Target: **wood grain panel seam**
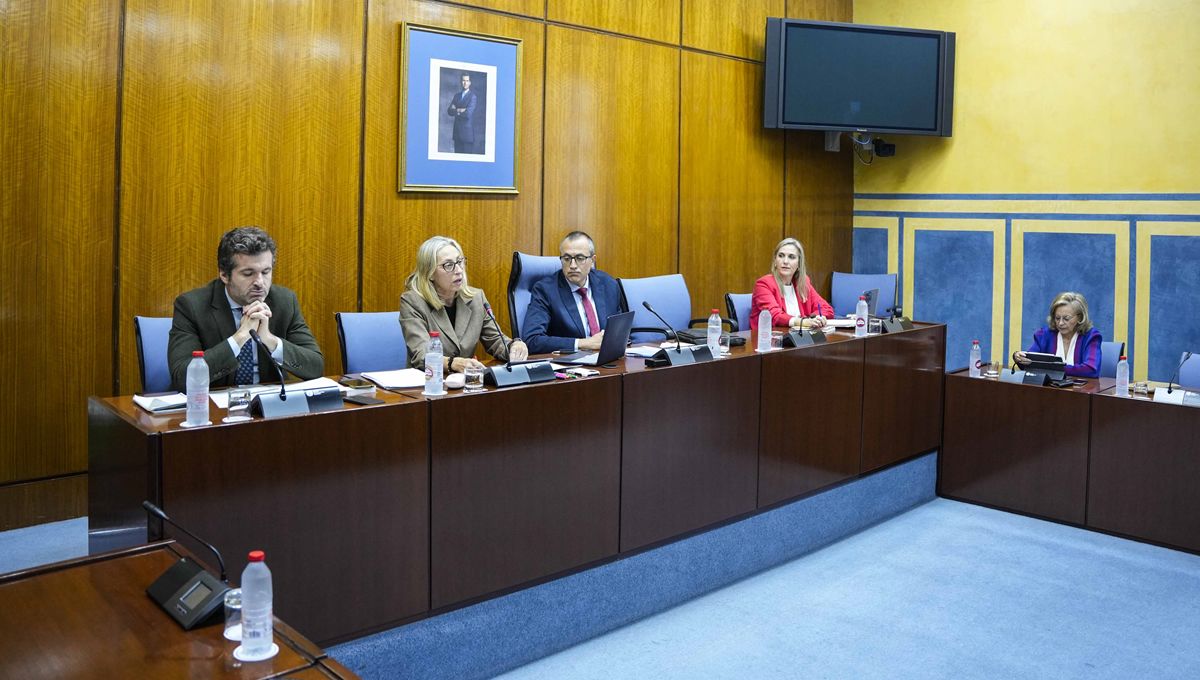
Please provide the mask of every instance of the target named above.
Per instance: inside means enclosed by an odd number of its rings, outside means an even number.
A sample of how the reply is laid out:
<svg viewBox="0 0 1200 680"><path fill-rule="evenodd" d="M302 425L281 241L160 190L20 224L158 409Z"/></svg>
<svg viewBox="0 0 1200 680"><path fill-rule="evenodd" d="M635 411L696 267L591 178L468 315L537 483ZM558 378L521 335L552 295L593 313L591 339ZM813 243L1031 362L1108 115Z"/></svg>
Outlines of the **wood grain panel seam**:
<svg viewBox="0 0 1200 680"><path fill-rule="evenodd" d="M40 477L0 482L0 490L27 484L32 484L69 479L74 477L87 476L88 470L85 469Z"/></svg>
<svg viewBox="0 0 1200 680"><path fill-rule="evenodd" d="M121 219L122 157L124 69L127 5L127 0L121 0L119 9L116 75L116 95L113 160L114 164L113 201L112 277L112 338L111 361L112 376L111 381L112 394L121 394L121 329L121 258Z"/></svg>
<svg viewBox="0 0 1200 680"><path fill-rule="evenodd" d="M499 15L511 18L538 21L544 21L548 13L548 7L546 3L543 3L543 15L540 17L531 16L508 11L474 5L464 2L457 2L453 0L425 0L433 3L453 6L461 9ZM369 4L370 0L365 0L365 4Z"/></svg>
<svg viewBox="0 0 1200 680"><path fill-rule="evenodd" d="M544 23L549 26L575 30L631 40L658 46L662 46L679 50L684 49L678 44L656 40L639 36L624 34L617 32L598 28L559 21L545 20Z"/></svg>
<svg viewBox="0 0 1200 680"><path fill-rule="evenodd" d="M356 312L363 312L365 227L366 149L368 93L368 65L369 57L368 42L370 19L370 0L363 0L362 52L362 70L360 104L360 116L359 133L360 137L358 166L359 174L359 188L357 212L357 237L358 241L356 283Z"/></svg>
<svg viewBox="0 0 1200 680"><path fill-rule="evenodd" d="M546 215L545 203L546 189L545 181L546 177L546 86L548 76L549 38L549 31L547 25L543 21L542 32L543 56L542 61L542 81L543 85L541 101L541 149L542 161L540 165L540 197L538 247L538 255L546 255L545 231ZM543 3L544 15L548 15L548 0Z"/></svg>
<svg viewBox="0 0 1200 680"><path fill-rule="evenodd" d="M748 63L762 66L765 64L765 60L757 60L718 52L704 49L687 46L680 46L681 50L697 54L722 58L740 62Z"/></svg>

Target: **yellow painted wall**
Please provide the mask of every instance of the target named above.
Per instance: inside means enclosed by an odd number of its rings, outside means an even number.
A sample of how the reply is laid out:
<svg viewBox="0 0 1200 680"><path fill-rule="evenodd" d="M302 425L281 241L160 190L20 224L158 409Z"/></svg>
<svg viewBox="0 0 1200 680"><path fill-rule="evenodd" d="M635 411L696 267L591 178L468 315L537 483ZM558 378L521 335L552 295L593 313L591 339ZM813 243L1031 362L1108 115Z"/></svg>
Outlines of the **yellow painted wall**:
<svg viewBox="0 0 1200 680"><path fill-rule="evenodd" d="M856 168L856 193L1194 192L1200 189L1200 124L1200 1L1190 0L854 0L855 22L954 31L958 40L953 138L896 136L897 156Z"/></svg>

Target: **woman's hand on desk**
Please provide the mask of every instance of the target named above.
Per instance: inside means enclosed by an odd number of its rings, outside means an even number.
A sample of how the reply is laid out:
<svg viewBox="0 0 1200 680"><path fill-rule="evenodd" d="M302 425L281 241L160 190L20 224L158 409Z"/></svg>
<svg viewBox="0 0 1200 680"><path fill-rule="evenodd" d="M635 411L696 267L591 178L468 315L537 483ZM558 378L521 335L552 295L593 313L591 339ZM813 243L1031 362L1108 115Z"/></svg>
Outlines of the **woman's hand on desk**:
<svg viewBox="0 0 1200 680"><path fill-rule="evenodd" d="M485 368L483 364L474 358L468 357L454 357L449 364L451 372L463 372L469 367Z"/></svg>

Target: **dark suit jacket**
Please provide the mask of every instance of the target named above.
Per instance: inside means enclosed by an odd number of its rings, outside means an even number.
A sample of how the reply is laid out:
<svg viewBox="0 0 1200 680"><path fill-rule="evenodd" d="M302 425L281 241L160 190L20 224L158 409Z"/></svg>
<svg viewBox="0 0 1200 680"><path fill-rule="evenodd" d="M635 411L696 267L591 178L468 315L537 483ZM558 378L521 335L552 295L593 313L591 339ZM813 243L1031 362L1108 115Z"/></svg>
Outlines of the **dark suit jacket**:
<svg viewBox="0 0 1200 680"><path fill-rule="evenodd" d="M1068 375L1083 377L1099 377L1099 370L1102 363L1102 337L1099 331L1094 327L1079 336L1076 340L1073 364L1066 367L1064 372ZM1034 332L1033 342L1027 351L1051 354L1057 354L1059 335L1057 331L1044 326Z"/></svg>
<svg viewBox="0 0 1200 680"><path fill-rule="evenodd" d="M473 90L467 90L465 94L461 91L452 98L451 102L446 112L454 117L453 139L463 142L471 143L475 142L473 123L473 115L475 110L477 97ZM456 108L464 108L467 110L460 114L456 112Z"/></svg>
<svg viewBox="0 0 1200 680"><path fill-rule="evenodd" d="M564 275L559 271L536 282L531 291L531 298L521 326L522 336L531 354L574 350L574 340L589 337L587 330L577 310L576 297ZM608 316L621 312L621 296L617 282L611 276L593 268L589 275L589 296L593 301L601 328L605 328Z"/></svg>
<svg viewBox="0 0 1200 680"><path fill-rule="evenodd" d="M186 371L193 350L203 350L210 370L210 386L233 386L238 362L227 340L237 331L223 282L218 277L207 285L179 295L175 300L172 328L169 335L168 358L173 388L184 391L186 383ZM323 375L323 356L300 311L296 295L289 289L273 284L265 300L272 313L269 323L270 332L283 341L283 363L286 368L306 380ZM257 352L260 380L271 381L277 378L270 356L260 347Z"/></svg>
<svg viewBox="0 0 1200 680"><path fill-rule="evenodd" d="M451 324L445 308L434 310L417 292L409 290L402 294L400 301L400 321L408 351L410 366L424 370L425 355L430 341L429 331L440 331L443 346L444 366L447 373L451 358L459 357L473 357L478 343L482 341L488 353L499 360L506 361L508 357L507 344L511 341L500 333L496 324L486 317L484 305L488 300L481 289L470 301L458 296L455 301L455 322Z"/></svg>

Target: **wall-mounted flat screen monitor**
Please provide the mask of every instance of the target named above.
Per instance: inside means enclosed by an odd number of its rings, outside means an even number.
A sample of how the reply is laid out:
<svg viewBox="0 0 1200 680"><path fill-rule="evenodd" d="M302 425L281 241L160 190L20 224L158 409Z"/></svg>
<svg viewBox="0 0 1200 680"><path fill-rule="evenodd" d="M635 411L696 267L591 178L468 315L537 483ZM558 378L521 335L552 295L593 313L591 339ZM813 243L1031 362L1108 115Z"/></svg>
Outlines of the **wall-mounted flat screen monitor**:
<svg viewBox="0 0 1200 680"><path fill-rule="evenodd" d="M955 34L941 31L773 18L767 19L764 124L768 128L845 131L951 136L952 116Z"/></svg>

